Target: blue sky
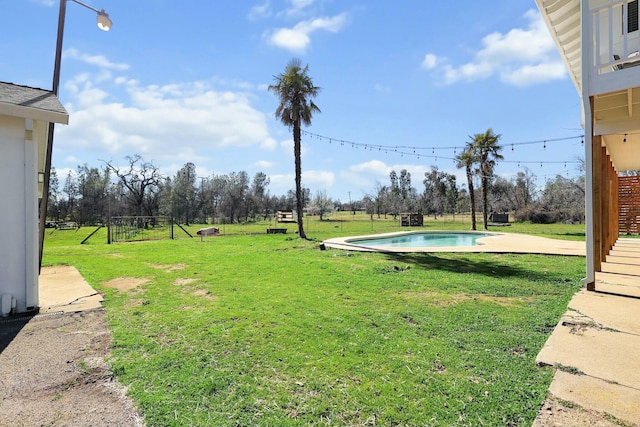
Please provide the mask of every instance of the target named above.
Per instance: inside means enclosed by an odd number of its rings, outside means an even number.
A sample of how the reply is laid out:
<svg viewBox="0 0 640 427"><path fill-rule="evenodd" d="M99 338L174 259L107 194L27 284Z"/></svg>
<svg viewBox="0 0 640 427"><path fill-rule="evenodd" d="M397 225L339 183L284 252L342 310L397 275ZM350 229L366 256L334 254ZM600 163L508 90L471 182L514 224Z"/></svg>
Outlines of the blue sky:
<svg viewBox="0 0 640 427"><path fill-rule="evenodd" d="M279 196L295 186L291 132L273 117L278 99L266 89L292 58L300 58L321 91L315 101L321 110L303 137L303 185L346 202L372 192L378 184L388 185L390 170L410 170L414 187L423 191L422 178L431 165L463 177L451 159L472 135L490 128L502 135L504 159L495 172L508 178L527 166L537 177L539 186L557 174L570 177L577 174L576 159L582 155L580 112L579 97L532 0L504 0L455 2L364 0L87 0L93 7L106 10L114 23L110 33L98 30L93 12L68 1L61 76L60 98L70 114L70 125L56 127L53 163L62 179L79 165L102 166L101 159L124 165L126 155L140 154L170 177L187 162L194 162L200 177L240 171L265 173L271 178L270 192ZM6 2L0 15L0 81L51 89L59 0L14 0Z"/></svg>

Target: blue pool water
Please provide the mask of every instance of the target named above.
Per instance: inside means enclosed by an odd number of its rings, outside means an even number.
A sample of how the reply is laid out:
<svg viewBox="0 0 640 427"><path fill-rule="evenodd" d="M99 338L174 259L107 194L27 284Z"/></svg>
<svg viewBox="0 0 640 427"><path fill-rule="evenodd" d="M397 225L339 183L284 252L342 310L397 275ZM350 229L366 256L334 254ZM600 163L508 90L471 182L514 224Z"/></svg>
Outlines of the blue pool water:
<svg viewBox="0 0 640 427"><path fill-rule="evenodd" d="M361 246L370 247L390 247L394 248L401 247L433 247L472 246L476 245L477 240L484 237L490 236L493 234L481 233L447 232L423 232L367 239L348 240L348 243Z"/></svg>

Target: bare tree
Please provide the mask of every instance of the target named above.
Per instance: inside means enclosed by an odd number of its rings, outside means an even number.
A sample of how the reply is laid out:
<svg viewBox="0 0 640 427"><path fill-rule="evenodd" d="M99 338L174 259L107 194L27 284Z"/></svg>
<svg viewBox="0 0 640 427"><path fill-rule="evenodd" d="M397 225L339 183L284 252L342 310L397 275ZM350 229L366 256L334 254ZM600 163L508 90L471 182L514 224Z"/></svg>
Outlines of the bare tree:
<svg viewBox="0 0 640 427"><path fill-rule="evenodd" d="M109 162L105 162L107 168L115 174L120 182L127 190L125 196L133 207L137 216L142 216L145 203L148 199L154 198L160 187L162 177L157 166L150 162L145 161L140 155L136 154L132 156L127 156L128 165L123 167L118 167ZM141 220L138 225L141 226Z"/></svg>

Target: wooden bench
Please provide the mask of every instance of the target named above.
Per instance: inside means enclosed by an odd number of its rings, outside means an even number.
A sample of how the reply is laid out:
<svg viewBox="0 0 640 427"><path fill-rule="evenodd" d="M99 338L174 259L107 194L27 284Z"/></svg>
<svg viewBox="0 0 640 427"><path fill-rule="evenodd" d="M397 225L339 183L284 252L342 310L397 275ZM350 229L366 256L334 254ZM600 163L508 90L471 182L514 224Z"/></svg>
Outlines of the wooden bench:
<svg viewBox="0 0 640 427"><path fill-rule="evenodd" d="M63 223L58 223L56 227L59 230L76 230L80 228L76 222L61 222Z"/></svg>
<svg viewBox="0 0 640 427"><path fill-rule="evenodd" d="M267 234L286 234L287 230L286 228L267 228Z"/></svg>
<svg viewBox="0 0 640 427"><path fill-rule="evenodd" d="M401 226L406 227L423 226L423 220L424 218L422 214L410 213L401 213Z"/></svg>
<svg viewBox="0 0 640 427"><path fill-rule="evenodd" d="M490 221L494 223L499 223L503 224L505 223L509 223L509 214L503 213L491 213L489 220Z"/></svg>

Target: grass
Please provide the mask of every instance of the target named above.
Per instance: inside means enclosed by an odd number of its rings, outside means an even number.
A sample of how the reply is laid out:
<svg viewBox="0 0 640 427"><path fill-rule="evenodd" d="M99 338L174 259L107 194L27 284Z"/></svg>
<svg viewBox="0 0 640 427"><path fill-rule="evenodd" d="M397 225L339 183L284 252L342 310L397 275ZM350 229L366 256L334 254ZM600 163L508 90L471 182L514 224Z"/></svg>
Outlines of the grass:
<svg viewBox="0 0 640 427"><path fill-rule="evenodd" d="M50 232L46 239L45 264L70 264L76 266L91 285L103 293L113 339L111 365L120 382L125 383L149 426L278 426L337 425L366 426L531 425L546 395L553 371L535 366L535 358L584 277L584 259L578 257L478 254L400 254L352 253L318 249L321 238L398 230L397 223L356 216L321 222L308 221L308 235L320 239L306 242L289 235L263 235L267 223L225 227L226 237L106 245L102 230L85 245L78 244L90 230ZM540 228L520 223L509 229L562 238L579 238L580 226ZM469 223L439 220L426 223L427 229L468 229ZM134 278L147 282L128 290L116 287L114 279L135 284Z"/></svg>

